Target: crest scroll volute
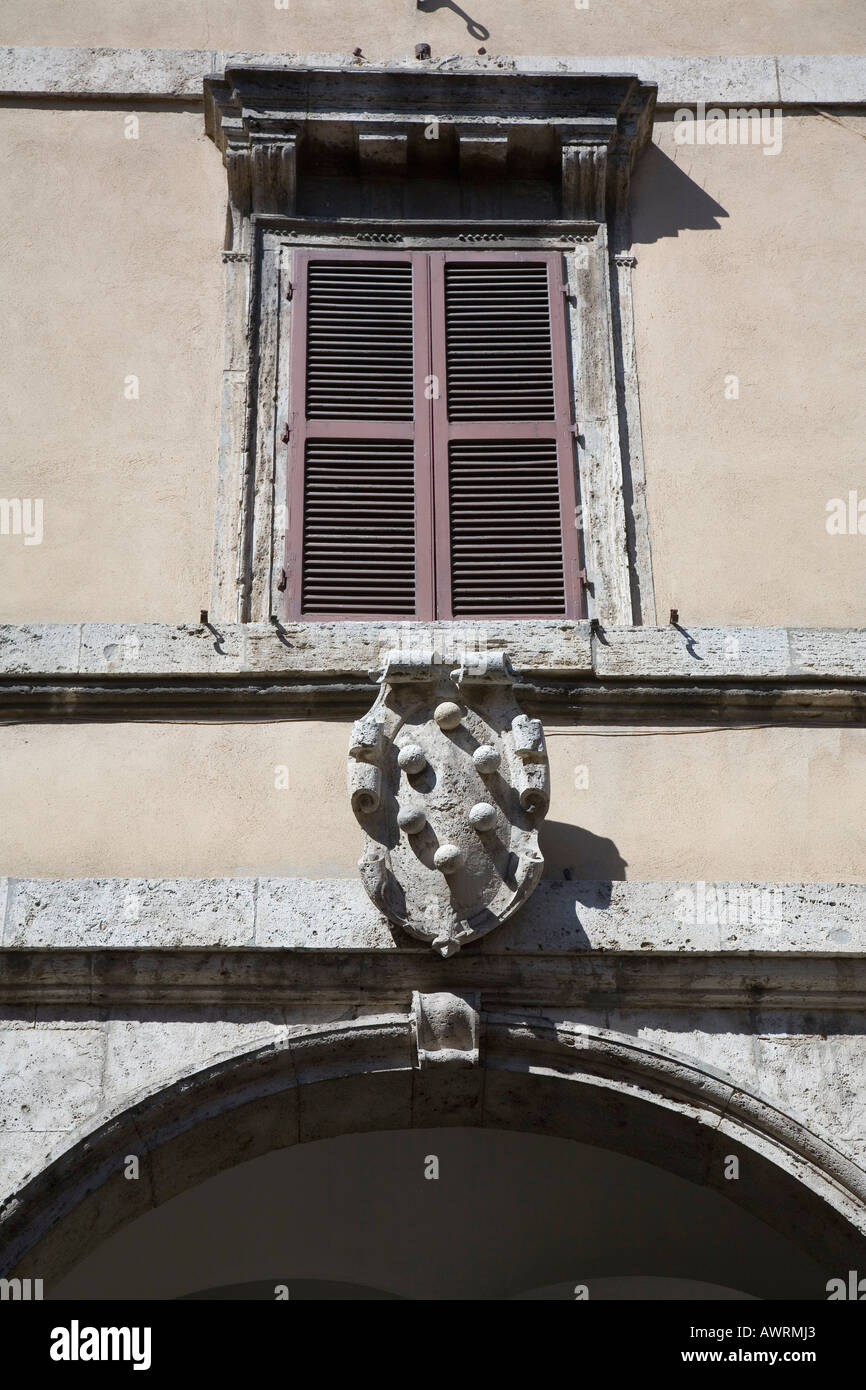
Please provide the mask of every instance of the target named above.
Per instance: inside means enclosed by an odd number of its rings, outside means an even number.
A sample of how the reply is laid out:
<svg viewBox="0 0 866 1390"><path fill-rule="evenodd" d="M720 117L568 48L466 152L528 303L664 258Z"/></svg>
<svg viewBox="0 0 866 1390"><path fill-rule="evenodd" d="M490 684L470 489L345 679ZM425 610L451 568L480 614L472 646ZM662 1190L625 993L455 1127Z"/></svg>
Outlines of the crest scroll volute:
<svg viewBox="0 0 866 1390"><path fill-rule="evenodd" d="M365 851L358 865L368 894L382 913L446 957L510 917L534 890L544 868L536 837L549 803L549 771L542 724L522 713L514 697L512 669L504 652L469 658L456 670L426 654L408 656L393 651L386 660L377 698L368 714L354 725L350 747L348 782L352 808L364 831Z"/></svg>

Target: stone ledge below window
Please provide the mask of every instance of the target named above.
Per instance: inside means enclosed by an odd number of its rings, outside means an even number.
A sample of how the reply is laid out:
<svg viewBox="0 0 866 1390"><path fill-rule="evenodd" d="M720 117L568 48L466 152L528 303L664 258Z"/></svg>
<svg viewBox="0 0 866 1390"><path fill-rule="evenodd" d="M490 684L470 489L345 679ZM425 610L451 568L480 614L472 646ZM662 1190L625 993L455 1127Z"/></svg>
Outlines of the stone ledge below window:
<svg viewBox="0 0 866 1390"><path fill-rule="evenodd" d="M384 622L131 624L108 623L0 625L0 678L70 676L102 678L302 676L324 681L348 676L364 682L375 677L388 650L426 651L459 665L461 652L507 651L518 674L550 673L563 678L594 677L603 681L772 682L795 684L809 681L830 683L866 681L866 628L804 628L696 625L616 627L558 619L529 619L520 621Z"/></svg>

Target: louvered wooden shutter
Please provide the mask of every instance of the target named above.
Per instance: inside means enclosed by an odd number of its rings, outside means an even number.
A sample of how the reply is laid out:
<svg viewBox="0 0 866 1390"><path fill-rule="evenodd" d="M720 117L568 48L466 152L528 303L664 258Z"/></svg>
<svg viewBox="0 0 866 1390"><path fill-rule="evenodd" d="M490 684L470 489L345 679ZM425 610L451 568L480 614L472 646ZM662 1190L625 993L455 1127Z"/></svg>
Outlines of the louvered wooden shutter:
<svg viewBox="0 0 866 1390"><path fill-rule="evenodd" d="M444 253L431 253L433 370L439 381L439 398L434 403L434 465L436 508L436 573L437 611L441 617L580 616L581 608L573 432L560 255L544 253Z"/></svg>
<svg viewBox="0 0 866 1390"><path fill-rule="evenodd" d="M293 254L289 515L286 567L290 616L317 618L432 616L432 558L429 406L423 390L427 359L429 305L426 261L417 255L326 250Z"/></svg>
<svg viewBox="0 0 866 1390"><path fill-rule="evenodd" d="M573 433L560 256L552 253L367 252L327 250L294 252L289 460L289 522L286 552L288 616L316 618L580 616L581 611Z"/></svg>

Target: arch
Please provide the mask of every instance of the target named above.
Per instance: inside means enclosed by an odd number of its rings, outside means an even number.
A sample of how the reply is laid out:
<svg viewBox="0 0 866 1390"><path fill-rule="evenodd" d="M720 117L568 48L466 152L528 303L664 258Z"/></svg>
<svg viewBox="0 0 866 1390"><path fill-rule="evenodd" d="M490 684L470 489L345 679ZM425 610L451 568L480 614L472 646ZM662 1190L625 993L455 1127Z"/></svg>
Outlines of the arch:
<svg viewBox="0 0 866 1390"><path fill-rule="evenodd" d="M103 1119L27 1182L0 1213L0 1275L43 1278L49 1287L81 1258L134 1217L228 1167L280 1147L346 1133L458 1125L520 1130L573 1139L631 1155L700 1185L714 1189L799 1245L832 1274L862 1264L866 1255L866 1173L818 1135L721 1073L641 1040L593 1027L502 1012L481 1015L480 1064L456 1061L421 1064L412 1015L397 1014L312 1027L188 1072ZM123 1175L124 1157L132 1152L140 1157L140 1180L130 1183ZM732 1183L724 1177L725 1158L740 1156L740 1178Z"/></svg>

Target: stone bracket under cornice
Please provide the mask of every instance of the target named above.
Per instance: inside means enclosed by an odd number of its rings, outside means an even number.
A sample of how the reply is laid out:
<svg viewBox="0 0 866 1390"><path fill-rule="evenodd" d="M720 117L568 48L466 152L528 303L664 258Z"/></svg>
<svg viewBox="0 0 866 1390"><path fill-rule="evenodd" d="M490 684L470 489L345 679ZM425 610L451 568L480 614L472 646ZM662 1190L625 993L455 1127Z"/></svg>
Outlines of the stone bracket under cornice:
<svg viewBox="0 0 866 1390"><path fill-rule="evenodd" d="M254 212L291 215L296 211L297 180L307 167L316 167L324 151L369 177L384 173L425 177L451 160L463 178L507 176L509 168L557 166L564 216L603 220L625 204L631 167L649 138L657 88L631 75L470 71L408 71L383 67L332 70L264 67L229 67L223 76L204 79L206 131L224 154L233 216L242 219Z"/></svg>

